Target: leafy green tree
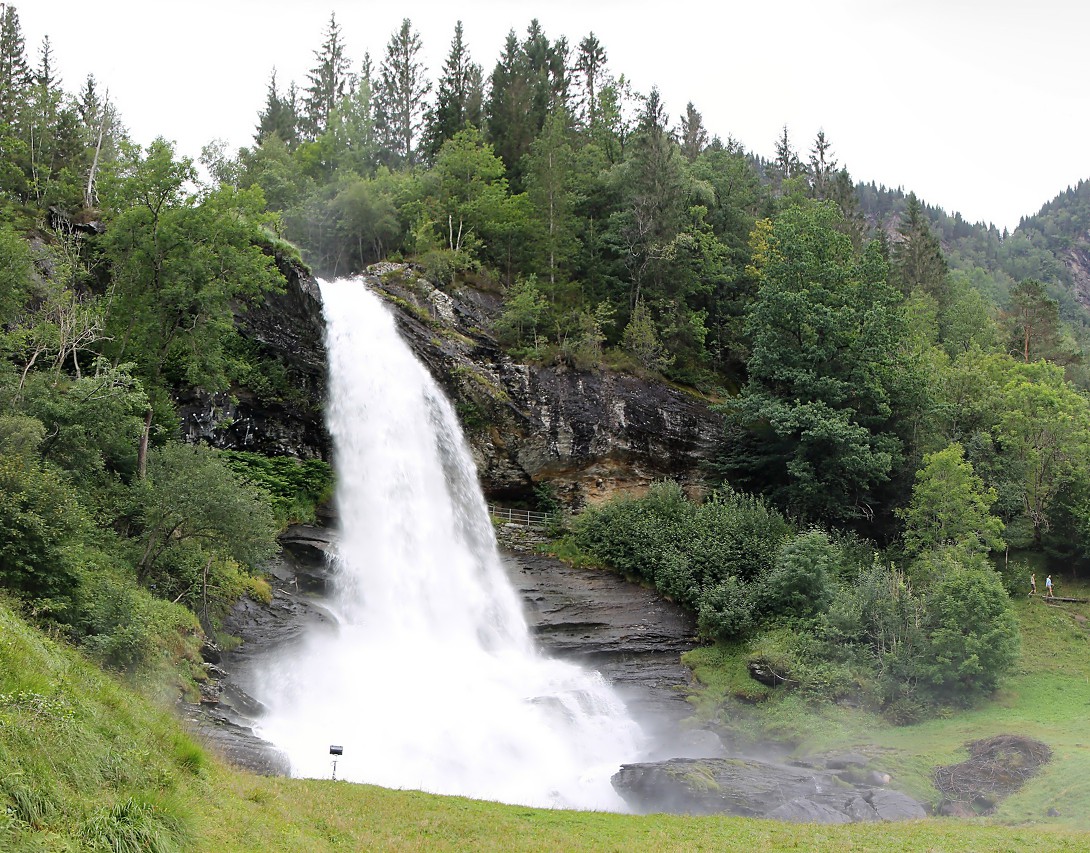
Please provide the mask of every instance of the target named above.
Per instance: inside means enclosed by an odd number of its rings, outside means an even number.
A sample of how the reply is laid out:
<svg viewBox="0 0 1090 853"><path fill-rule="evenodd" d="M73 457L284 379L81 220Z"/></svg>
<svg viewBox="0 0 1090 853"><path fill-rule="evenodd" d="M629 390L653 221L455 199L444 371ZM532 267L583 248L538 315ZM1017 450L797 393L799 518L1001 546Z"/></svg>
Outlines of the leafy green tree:
<svg viewBox="0 0 1090 853"><path fill-rule="evenodd" d="M400 163L412 167L418 158L419 139L425 126L426 100L432 85L425 77L425 68L419 57L422 46L419 34L413 30L410 19L405 18L399 30L392 35L379 70L379 75L375 88L375 129L392 166Z"/></svg>
<svg viewBox="0 0 1090 853"><path fill-rule="evenodd" d="M975 553L1003 549L1002 533L1004 525L1000 519L991 514L990 509L997 499L996 490L986 487L965 458L962 446L953 442L947 448L924 456L924 467L917 472L911 506L897 513L905 522L904 538L906 551L911 555L918 555L926 551L949 548L962 552Z"/></svg>
<svg viewBox="0 0 1090 853"><path fill-rule="evenodd" d="M241 564L252 567L275 552L277 530L266 493L243 482L210 450L202 446L170 442L150 454L147 479L133 483L133 499L140 525L141 554L137 566L140 577L148 579L168 551L191 541L197 543L206 554L231 558Z"/></svg>
<svg viewBox="0 0 1090 853"><path fill-rule="evenodd" d="M106 346L116 364L135 359L139 367L139 376L150 399L139 455L139 469L142 477L156 403L165 402L168 384L185 384L213 389L226 387L228 366L224 343L235 334L233 308L283 284L272 258L264 253L255 238L264 215L261 192L223 187L207 195L200 204L184 191L194 175L189 159L175 160L171 144L157 139L143 157L138 149L131 149L112 195L119 211L103 242L114 280L114 308L109 321L110 340Z"/></svg>
<svg viewBox="0 0 1090 853"><path fill-rule="evenodd" d="M747 330L752 341L748 384L730 411L736 437L726 452L727 476L772 496L777 504L808 519L842 520L873 516L881 487L900 458L902 444L894 430L892 403L901 363L904 323L896 290L888 284L886 267L875 243L857 257L850 239L836 228L840 216L831 203L785 209L774 221L758 223L753 239L753 272L761 285L748 313Z"/></svg>
<svg viewBox="0 0 1090 853"><path fill-rule="evenodd" d="M941 340L944 348L951 358L975 348L985 353L999 349L999 327L996 321L994 306L981 291L974 286L962 272L955 271L950 273L951 297L950 302L939 318Z"/></svg>
<svg viewBox="0 0 1090 853"><path fill-rule="evenodd" d="M1020 649L1018 626L1007 594L997 573L985 564L982 558L960 562L951 557L927 593L924 629L925 639L923 652L916 665L921 683L939 700L959 704L969 703L995 690L1000 680L1016 662Z"/></svg>
<svg viewBox="0 0 1090 853"><path fill-rule="evenodd" d="M334 265L334 272L341 270L358 270L385 257L390 247L395 244L401 233L401 228L393 201L387 188L381 179L352 178L340 188L332 202L336 217L336 227L342 250L345 260Z"/></svg>
<svg viewBox="0 0 1090 853"><path fill-rule="evenodd" d="M80 539L87 527L87 521L73 491L55 469L43 465L31 454L8 453L6 449L0 456L0 585L32 598L68 598L77 583L68 555L68 548ZM0 438L13 426L11 419L0 417ZM3 443L11 447L13 442L9 439Z"/></svg>
<svg viewBox="0 0 1090 853"><path fill-rule="evenodd" d="M503 310L495 323L495 330L501 341L509 345L532 345L535 350L540 346L539 332L544 323L548 313L548 303L538 287L536 277L531 277L524 279L519 279L508 289L504 299Z"/></svg>
<svg viewBox="0 0 1090 853"><path fill-rule="evenodd" d="M290 146L275 133L265 137L261 145L253 149L242 149L239 153L241 172L239 176L239 186L243 189L259 187L270 211L285 212L295 208L313 186L313 179L305 173L299 158L294 157Z"/></svg>
<svg viewBox="0 0 1090 853"><path fill-rule="evenodd" d="M628 352L643 366L653 371L662 372L671 365L673 358L665 350L658 336L654 319L645 302L641 298L632 309L630 319L623 332L621 345Z"/></svg>
<svg viewBox="0 0 1090 853"><path fill-rule="evenodd" d="M5 223L0 223L0 354L4 349L4 331L15 324L17 317L22 313L28 296L33 265L32 256L27 242L20 237Z"/></svg>
<svg viewBox="0 0 1090 853"><path fill-rule="evenodd" d="M1050 529L1054 506L1065 485L1073 480L1086 477L1090 466L1090 402L1066 382L1061 368L1046 361L1011 364L1000 390L998 423L996 429L996 438L1006 458L1020 477L1020 489L1024 518L1031 524L1033 544L1040 547L1043 533Z"/></svg>
<svg viewBox="0 0 1090 853"><path fill-rule="evenodd" d="M842 557L840 551L824 532L816 529L798 534L784 543L771 570L761 579L760 602L765 611L781 616L810 619L823 612L831 602L834 584Z"/></svg>
<svg viewBox="0 0 1090 853"><path fill-rule="evenodd" d="M451 252L473 254L481 243L492 235L504 219L507 188L504 165L476 128L471 127L459 132L444 144L432 169L422 179L426 216L442 242Z"/></svg>

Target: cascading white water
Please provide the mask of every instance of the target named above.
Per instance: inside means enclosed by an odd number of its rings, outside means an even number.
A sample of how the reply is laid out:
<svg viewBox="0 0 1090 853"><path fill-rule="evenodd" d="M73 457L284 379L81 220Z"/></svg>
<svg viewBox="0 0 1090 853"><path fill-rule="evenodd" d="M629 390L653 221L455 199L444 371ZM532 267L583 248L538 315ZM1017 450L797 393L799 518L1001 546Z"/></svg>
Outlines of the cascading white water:
<svg viewBox="0 0 1090 853"><path fill-rule="evenodd" d="M531 805L610 810L626 809L608 781L621 762L636 760L642 734L602 676L535 651L516 595L503 572L485 503L453 407L396 331L393 317L359 279L322 282L330 381L329 428L334 441L340 526L333 609L337 625L316 634L262 678L255 693L272 710L260 722L259 733L287 753L295 776L329 777L331 743L343 746L337 778Z"/></svg>

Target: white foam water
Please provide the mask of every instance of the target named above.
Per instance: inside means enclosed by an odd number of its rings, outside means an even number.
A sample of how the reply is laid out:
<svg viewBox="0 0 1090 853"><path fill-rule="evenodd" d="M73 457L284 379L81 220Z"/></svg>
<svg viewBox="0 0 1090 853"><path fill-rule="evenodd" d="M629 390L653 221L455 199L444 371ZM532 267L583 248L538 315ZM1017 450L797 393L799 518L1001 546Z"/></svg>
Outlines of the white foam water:
<svg viewBox="0 0 1090 853"><path fill-rule="evenodd" d="M399 335L392 315L359 279L322 282L331 397L326 419L334 442L339 530L332 603L335 625L314 634L261 677L254 692L269 709L257 731L288 754L294 776L330 777L332 743L343 747L336 775L347 780L537 806L624 811L626 806L608 782L611 774L640 753L641 732L612 688L595 672L540 654L533 645L517 596L503 571L485 501L453 407Z"/></svg>

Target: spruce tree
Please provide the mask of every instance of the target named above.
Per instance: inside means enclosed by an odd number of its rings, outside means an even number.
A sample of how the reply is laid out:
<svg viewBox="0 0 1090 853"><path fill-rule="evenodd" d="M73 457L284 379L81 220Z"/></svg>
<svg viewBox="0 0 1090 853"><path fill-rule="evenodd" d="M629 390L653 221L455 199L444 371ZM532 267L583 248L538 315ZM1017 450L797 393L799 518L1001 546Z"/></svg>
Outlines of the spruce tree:
<svg viewBox="0 0 1090 853"><path fill-rule="evenodd" d="M17 12L14 7L0 3L0 125L13 125L30 86L32 77L25 56L25 44Z"/></svg>
<svg viewBox="0 0 1090 853"><path fill-rule="evenodd" d="M938 241L931 231L923 209L914 193L910 193L907 200L907 208L898 228L898 238L893 247L893 271L901 292L907 295L915 291L926 293L934 299L941 309L949 302L948 268Z"/></svg>
<svg viewBox="0 0 1090 853"><path fill-rule="evenodd" d="M708 144L708 134L703 125L702 116L695 108L691 101L687 104L686 112L681 118L681 123L678 134L682 153L689 162L694 162Z"/></svg>
<svg viewBox="0 0 1090 853"><path fill-rule="evenodd" d="M294 148L299 140L299 118L294 93L282 96L278 89L276 68L271 73L265 108L259 115L259 120L254 139L256 144L261 145L270 135L275 134L290 148Z"/></svg>
<svg viewBox="0 0 1090 853"><path fill-rule="evenodd" d="M513 190L521 192L524 169L523 158L528 152L533 141L540 133L550 110L569 107L571 79L568 70L568 46L563 38L552 44L535 18L528 27L526 39L520 44L513 30L508 35L504 51L491 76L491 90L487 108L489 139L507 167Z"/></svg>
<svg viewBox="0 0 1090 853"><path fill-rule="evenodd" d="M325 131L331 114L344 94L347 83L349 66L341 31L335 20L335 14L331 14L330 20L322 47L314 53L318 64L309 73L310 84L306 90L304 99L305 127L307 136L314 140Z"/></svg>
<svg viewBox="0 0 1090 853"><path fill-rule="evenodd" d="M599 102L600 91L603 81L607 59L606 51L592 31L579 43L575 64L575 70L579 75L582 89L578 106L583 125L593 132L600 115L601 108Z"/></svg>
<svg viewBox="0 0 1090 853"><path fill-rule="evenodd" d="M812 146L809 167L813 196L819 200L829 199L833 195L838 163L832 156L832 145L827 139L823 130L819 130Z"/></svg>
<svg viewBox="0 0 1090 853"><path fill-rule="evenodd" d="M414 165L417 159L416 145L424 127L427 95L431 92L431 83L425 78L425 68L419 57L422 47L420 36L413 29L410 19L405 18L400 28L392 36L387 46L386 54L381 64L374 94L375 110L375 130L390 165Z"/></svg>
<svg viewBox="0 0 1090 853"><path fill-rule="evenodd" d="M482 118L482 70L480 66L472 62L464 42L462 22L458 20L452 43L437 86L436 102L428 117L426 148L432 159L436 155L444 142L469 125L480 127Z"/></svg>

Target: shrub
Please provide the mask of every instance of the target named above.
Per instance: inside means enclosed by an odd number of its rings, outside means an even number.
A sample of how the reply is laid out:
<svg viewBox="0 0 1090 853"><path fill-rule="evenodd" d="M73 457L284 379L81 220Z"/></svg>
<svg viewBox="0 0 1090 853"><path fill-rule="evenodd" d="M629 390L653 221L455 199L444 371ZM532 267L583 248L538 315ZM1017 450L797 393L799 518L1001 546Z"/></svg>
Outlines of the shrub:
<svg viewBox="0 0 1090 853"><path fill-rule="evenodd" d="M1017 622L999 576L980 558L958 562L951 557L929 591L926 599L925 650L916 660L920 680L937 700L960 704L969 702L994 690L1000 678L1011 669L1019 654L1020 644Z"/></svg>
<svg viewBox="0 0 1090 853"><path fill-rule="evenodd" d="M783 616L809 619L826 610L832 598L832 579L838 575L842 554L821 530L812 530L806 533L797 535L783 544L773 567L762 579L759 595L763 610L768 613Z"/></svg>
<svg viewBox="0 0 1090 853"><path fill-rule="evenodd" d="M257 486L268 493L273 511L281 524L313 522L317 507L331 498L333 490L333 470L328 463L315 459L303 460L288 456L268 457L249 452L224 450L218 454L230 470L247 482Z"/></svg>
<svg viewBox="0 0 1090 853"><path fill-rule="evenodd" d="M697 609L698 617L698 629L702 635L723 642L747 636L756 625L755 608L750 588L733 577L728 577L705 590Z"/></svg>
<svg viewBox="0 0 1090 853"><path fill-rule="evenodd" d="M55 471L30 458L5 454L0 459L0 584L31 598L69 598L77 581L68 560L67 546L78 539L87 527L86 519L73 491Z"/></svg>

